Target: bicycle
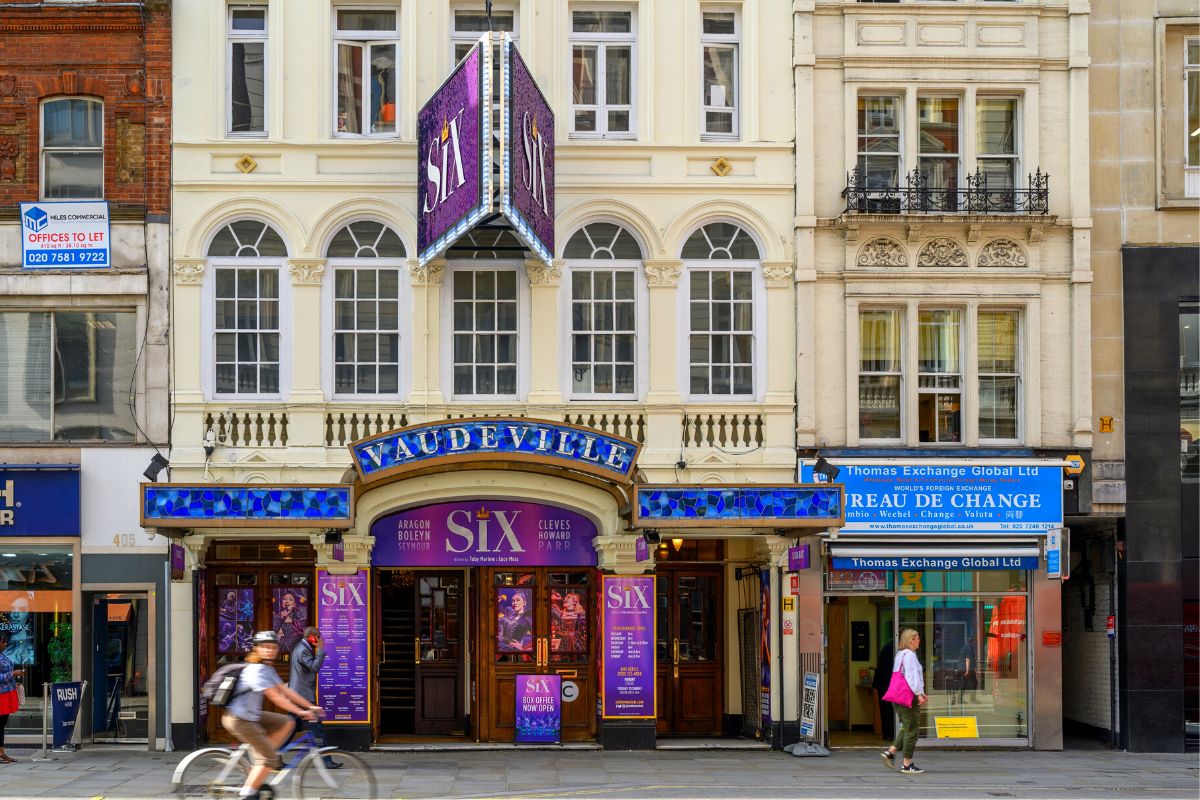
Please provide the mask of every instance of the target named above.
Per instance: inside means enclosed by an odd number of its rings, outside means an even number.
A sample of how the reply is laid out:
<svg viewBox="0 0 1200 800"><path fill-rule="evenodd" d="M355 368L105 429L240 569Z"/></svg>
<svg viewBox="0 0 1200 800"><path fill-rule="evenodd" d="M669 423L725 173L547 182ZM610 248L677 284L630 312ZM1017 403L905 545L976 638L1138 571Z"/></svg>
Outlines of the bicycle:
<svg viewBox="0 0 1200 800"><path fill-rule="evenodd" d="M370 767L359 757L334 747L318 747L310 731L306 730L279 751L284 765L259 788L258 799L275 797L283 783L291 776L294 794L301 800L322 800L326 798L342 798L358 800L374 800L377 796L376 780ZM243 744L236 748L212 747L199 750L189 755L178 764L172 778L173 790L177 798L203 798L236 797L244 784L252 763L247 745ZM324 765L327 757L342 762L342 767L332 771Z"/></svg>

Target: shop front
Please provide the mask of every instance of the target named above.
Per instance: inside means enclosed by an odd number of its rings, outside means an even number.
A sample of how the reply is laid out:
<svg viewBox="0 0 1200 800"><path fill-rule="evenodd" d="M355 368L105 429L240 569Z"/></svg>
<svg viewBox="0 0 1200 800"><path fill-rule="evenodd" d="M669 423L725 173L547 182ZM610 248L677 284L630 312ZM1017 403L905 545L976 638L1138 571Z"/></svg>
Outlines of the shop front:
<svg viewBox="0 0 1200 800"><path fill-rule="evenodd" d="M846 485L846 527L822 541L821 571L802 576L801 611L821 620L825 671L824 723L832 746L873 746L894 729L891 705L879 702L879 686L886 684L900 632L911 627L922 636L918 654L924 667L928 702L923 710L921 736L935 744L1061 748L1061 583L1064 555L1062 461L1048 459L966 460L837 459L838 480ZM811 473L811 465L801 463L801 477Z"/></svg>
<svg viewBox="0 0 1200 800"><path fill-rule="evenodd" d="M19 709L9 720L5 734L11 737L40 736L42 727L44 684L77 680L78 649L80 528L80 490L78 465L66 464L20 465L0 464L0 635L8 637L4 653L21 674L17 680L25 695Z"/></svg>

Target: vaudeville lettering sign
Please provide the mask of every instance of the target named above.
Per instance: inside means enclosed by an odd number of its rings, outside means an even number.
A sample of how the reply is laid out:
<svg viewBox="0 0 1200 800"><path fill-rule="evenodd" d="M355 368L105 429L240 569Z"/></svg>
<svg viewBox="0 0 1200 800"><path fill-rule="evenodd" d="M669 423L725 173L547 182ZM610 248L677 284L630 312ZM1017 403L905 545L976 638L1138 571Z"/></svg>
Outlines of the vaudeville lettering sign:
<svg viewBox="0 0 1200 800"><path fill-rule="evenodd" d="M401 472L427 466L432 462L452 463L458 461L497 460L502 461L525 460L544 463L554 463L573 469L630 482L640 447L637 442L585 427L525 418L471 418L412 426L395 430L349 444L355 466L364 482L368 482Z"/></svg>
<svg viewBox="0 0 1200 800"><path fill-rule="evenodd" d="M498 213L510 224L514 234L542 260L549 263L554 253L554 114L508 35L485 33L418 113L418 262L424 265L489 216ZM490 106L493 44L501 44L499 192L492 191L492 138Z"/></svg>

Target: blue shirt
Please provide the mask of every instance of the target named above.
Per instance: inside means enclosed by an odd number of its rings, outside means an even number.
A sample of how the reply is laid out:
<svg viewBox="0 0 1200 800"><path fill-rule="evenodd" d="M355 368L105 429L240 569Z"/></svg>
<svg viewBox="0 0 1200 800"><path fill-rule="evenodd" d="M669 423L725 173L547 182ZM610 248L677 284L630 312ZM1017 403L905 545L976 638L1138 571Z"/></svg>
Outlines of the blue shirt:
<svg viewBox="0 0 1200 800"><path fill-rule="evenodd" d="M238 684L235 690L235 699L226 706L226 712L240 719L257 722L262 718L263 691L282 682L273 666L261 663L253 663L248 665L240 672Z"/></svg>

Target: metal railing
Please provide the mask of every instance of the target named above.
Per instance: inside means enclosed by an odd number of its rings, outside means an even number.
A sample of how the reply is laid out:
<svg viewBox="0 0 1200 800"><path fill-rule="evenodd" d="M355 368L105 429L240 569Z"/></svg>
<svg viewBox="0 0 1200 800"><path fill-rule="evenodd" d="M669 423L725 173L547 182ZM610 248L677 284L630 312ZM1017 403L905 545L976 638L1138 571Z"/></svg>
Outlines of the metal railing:
<svg viewBox="0 0 1200 800"><path fill-rule="evenodd" d="M934 213L947 214L1007 214L1048 215L1048 173L1042 173L1039 166L1036 172L1028 175L1028 188L989 187L987 175L979 171L966 176L966 186L930 186L927 179L916 169L907 174L903 186L872 186L861 169L857 167L847 174L847 183L843 195L846 199L846 213L886 214Z"/></svg>

